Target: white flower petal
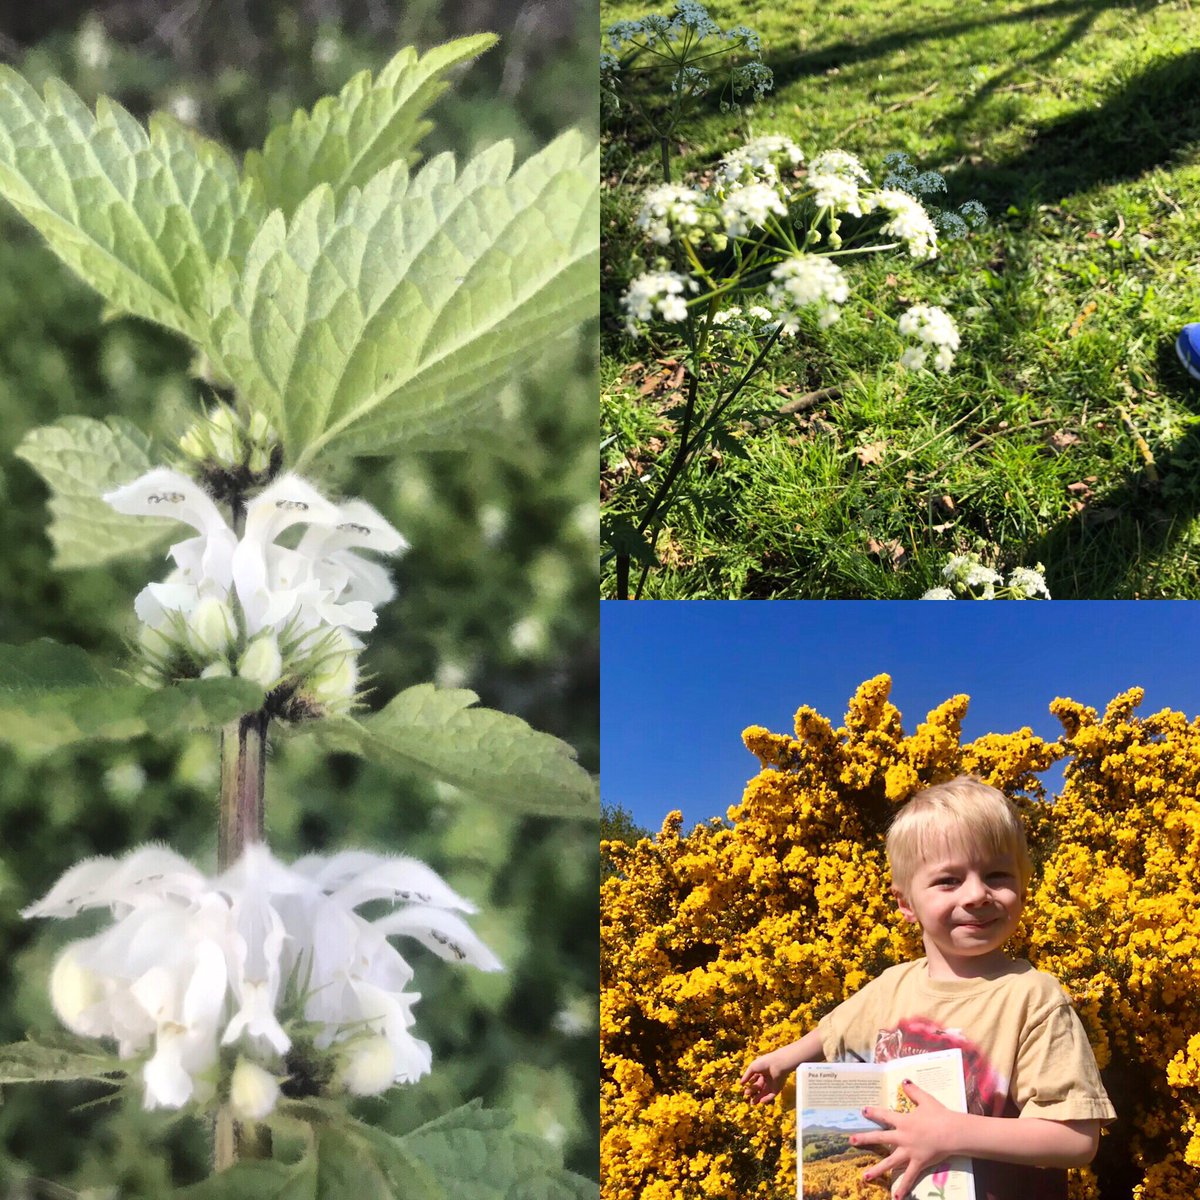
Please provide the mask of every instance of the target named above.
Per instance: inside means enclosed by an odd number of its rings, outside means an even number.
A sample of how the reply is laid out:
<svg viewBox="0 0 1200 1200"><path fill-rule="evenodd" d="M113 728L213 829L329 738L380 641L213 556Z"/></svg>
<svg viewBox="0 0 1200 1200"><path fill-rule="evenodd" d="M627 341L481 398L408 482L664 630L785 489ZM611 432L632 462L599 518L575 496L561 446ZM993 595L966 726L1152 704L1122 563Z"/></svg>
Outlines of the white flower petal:
<svg viewBox="0 0 1200 1200"><path fill-rule="evenodd" d="M153 469L130 483L103 495L102 499L117 511L127 515L167 517L189 524L202 534L207 535L228 527L216 504L196 482L176 471L162 467Z"/></svg>
<svg viewBox="0 0 1200 1200"><path fill-rule="evenodd" d="M356 908L369 900L388 899L471 912L477 911L476 907L453 890L427 865L415 859L403 857L377 857L374 863L363 863L353 877L340 885L332 893L332 900L349 908Z"/></svg>
<svg viewBox="0 0 1200 1200"><path fill-rule="evenodd" d="M440 957L452 961L466 962L484 971L503 970L502 964L461 919L446 911L430 907L411 906L387 915L372 923L375 929L390 936L398 934L415 938Z"/></svg>

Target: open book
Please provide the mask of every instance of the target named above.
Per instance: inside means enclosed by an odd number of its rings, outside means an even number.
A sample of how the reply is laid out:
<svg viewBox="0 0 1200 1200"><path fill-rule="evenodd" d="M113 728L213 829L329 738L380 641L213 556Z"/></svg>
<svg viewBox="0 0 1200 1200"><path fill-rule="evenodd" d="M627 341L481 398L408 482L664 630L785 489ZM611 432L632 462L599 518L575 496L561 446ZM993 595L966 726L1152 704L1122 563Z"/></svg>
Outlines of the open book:
<svg viewBox="0 0 1200 1200"><path fill-rule="evenodd" d="M966 1112L966 1102L961 1050L949 1049L878 1063L836 1063L802 1064L797 1073L798 1199L821 1200L830 1197L858 1195L854 1185L865 1169L879 1160L878 1147L852 1147L848 1135L881 1128L861 1115L864 1105L903 1111L913 1108L901 1084L907 1078L951 1110ZM918 1200L976 1200L970 1158L954 1158L924 1175L910 1194Z"/></svg>

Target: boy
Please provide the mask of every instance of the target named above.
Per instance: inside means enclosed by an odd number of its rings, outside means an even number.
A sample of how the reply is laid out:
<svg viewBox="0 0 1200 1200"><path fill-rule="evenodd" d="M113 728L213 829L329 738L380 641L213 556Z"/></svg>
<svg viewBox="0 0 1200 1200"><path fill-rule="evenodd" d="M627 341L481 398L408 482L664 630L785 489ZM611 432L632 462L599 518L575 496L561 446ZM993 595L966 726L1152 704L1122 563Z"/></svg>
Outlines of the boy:
<svg viewBox="0 0 1200 1200"><path fill-rule="evenodd" d="M1023 908L1031 867L1020 818L1004 794L972 777L961 777L919 792L894 819L886 840L893 892L904 920L921 926L926 957L890 968L828 1014L802 1039L753 1060L741 1078L747 1098L759 1104L773 1099L799 1063L842 1060L885 1061L917 1053L958 1047L963 1054L968 1113L953 1113L906 1080L905 1089L915 1108L907 1114L869 1107L863 1114L885 1128L851 1137L855 1146L882 1147L886 1156L864 1173L864 1179L879 1179L894 1171L893 1197L905 1197L923 1174L955 1154L973 1158L978 1200L1046 1200L1067 1195L1065 1171L1044 1169L1085 1165L1096 1155L1100 1126L1115 1118L1082 1026L1060 984L1025 961L1008 959L1001 948L1016 928Z"/></svg>

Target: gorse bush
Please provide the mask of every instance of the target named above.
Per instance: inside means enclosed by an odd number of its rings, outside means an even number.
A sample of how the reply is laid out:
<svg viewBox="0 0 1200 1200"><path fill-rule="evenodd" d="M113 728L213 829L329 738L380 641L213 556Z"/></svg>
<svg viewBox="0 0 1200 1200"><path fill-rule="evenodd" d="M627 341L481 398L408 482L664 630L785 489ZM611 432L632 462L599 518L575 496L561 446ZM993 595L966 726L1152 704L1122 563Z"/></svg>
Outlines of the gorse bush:
<svg viewBox="0 0 1200 1200"><path fill-rule="evenodd" d="M1055 975L1071 993L1120 1116L1106 1131L1093 1167L1071 1173L1076 1200L1187 1200L1200 1186L1200 969L1195 918L1200 857L1200 721L1169 710L1139 718L1140 688L1118 695L1103 713L1063 698L1051 705L1065 732L1053 743L1024 730L960 740L969 698L955 695L906 735L885 675L861 685L840 729L809 707L797 710L793 735L750 726L742 737L763 768L728 815L683 834L680 814L672 813L654 840L604 843L615 871L602 890L602 1171L608 1200L771 1200L795 1194L794 1104L751 1107L736 1084L746 1062L761 1048L792 1042L884 968L922 953L914 929L902 924L891 899L883 839L893 812L919 788L964 773L974 773L1013 797L1025 820L1035 870L1024 918L1008 951ZM1038 774L1064 759L1062 793L1049 800ZM828 1191L831 1200L878 1192L841 1178Z"/></svg>

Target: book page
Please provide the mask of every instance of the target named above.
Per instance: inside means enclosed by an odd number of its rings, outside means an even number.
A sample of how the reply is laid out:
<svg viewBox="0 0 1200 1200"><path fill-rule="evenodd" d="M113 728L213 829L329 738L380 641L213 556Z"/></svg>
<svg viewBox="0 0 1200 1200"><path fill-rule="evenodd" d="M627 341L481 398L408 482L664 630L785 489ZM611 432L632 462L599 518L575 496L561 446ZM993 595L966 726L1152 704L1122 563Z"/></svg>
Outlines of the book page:
<svg viewBox="0 0 1200 1200"><path fill-rule="evenodd" d="M797 1072L798 1200L822 1200L830 1196L854 1196L867 1186L861 1183L861 1173L880 1159L871 1149L851 1146L848 1139L851 1133L878 1130L879 1126L862 1116L861 1109L866 1106L886 1107L885 1073L880 1065L851 1063L804 1064ZM887 1194L880 1188L879 1196Z"/></svg>
<svg viewBox="0 0 1200 1200"><path fill-rule="evenodd" d="M886 1107L900 1112L909 1111L915 1107L903 1090L903 1080L908 1079L947 1108L960 1112L966 1112L966 1101L961 1050L952 1049L904 1057L880 1065L885 1072ZM910 1193L914 1200L976 1200L971 1163L968 1158L953 1158L924 1176Z"/></svg>
<svg viewBox="0 0 1200 1200"><path fill-rule="evenodd" d="M887 1063L829 1063L801 1065L797 1073L797 1200L824 1200L831 1196L858 1196L872 1186L862 1184L861 1173L888 1153L884 1148L853 1147L848 1140L854 1132L877 1131L881 1128L861 1115L865 1105L905 1112L913 1107L900 1086L906 1077L950 1109L966 1112L961 1050L953 1049L910 1056ZM917 1200L976 1200L970 1159L960 1158L940 1165L920 1180L910 1195ZM880 1187L879 1196L888 1194Z"/></svg>

